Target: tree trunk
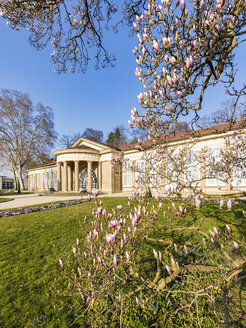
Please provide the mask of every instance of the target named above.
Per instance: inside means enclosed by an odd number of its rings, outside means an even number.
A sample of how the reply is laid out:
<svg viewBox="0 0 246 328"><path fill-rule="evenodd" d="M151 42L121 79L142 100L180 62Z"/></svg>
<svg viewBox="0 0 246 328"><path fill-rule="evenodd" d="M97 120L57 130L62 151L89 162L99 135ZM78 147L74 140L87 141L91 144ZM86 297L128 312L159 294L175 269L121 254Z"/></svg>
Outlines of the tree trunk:
<svg viewBox="0 0 246 328"><path fill-rule="evenodd" d="M14 169L12 169L12 171L14 182L14 189L16 192L17 188L17 183L16 174Z"/></svg>
<svg viewBox="0 0 246 328"><path fill-rule="evenodd" d="M22 169L18 169L17 171L19 186L19 190L22 191L25 189L24 186L24 181L22 177Z"/></svg>

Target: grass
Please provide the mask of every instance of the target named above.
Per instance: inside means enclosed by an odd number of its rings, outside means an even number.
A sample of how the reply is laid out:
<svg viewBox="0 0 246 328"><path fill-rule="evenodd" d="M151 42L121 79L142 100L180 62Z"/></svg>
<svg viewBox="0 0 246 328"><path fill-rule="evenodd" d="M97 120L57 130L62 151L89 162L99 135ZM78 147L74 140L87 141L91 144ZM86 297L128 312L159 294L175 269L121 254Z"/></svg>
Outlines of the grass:
<svg viewBox="0 0 246 328"><path fill-rule="evenodd" d="M0 198L0 204L2 202L6 202L12 200L8 198Z"/></svg>
<svg viewBox="0 0 246 328"><path fill-rule="evenodd" d="M70 254L77 237L82 237L85 233L85 229L80 226L78 218L83 219L85 215L90 215L91 209L90 202L85 204L75 205L64 208L54 209L48 211L32 213L10 217L0 219L0 327L15 328L39 326L37 327L68 327L67 314L58 311L57 303L57 297L51 287L54 280L59 274L58 257L65 259L69 253ZM243 235L246 233L245 224L245 220L242 220L242 210L245 205L235 204L231 212L228 212L226 216L222 215L219 219L219 223L212 217L203 228L206 230L215 225L219 226L228 223L234 223L238 235ZM119 204L123 205L127 203L127 198L103 198L103 206L108 210L115 207ZM218 204L211 204L207 206L218 206Z"/></svg>

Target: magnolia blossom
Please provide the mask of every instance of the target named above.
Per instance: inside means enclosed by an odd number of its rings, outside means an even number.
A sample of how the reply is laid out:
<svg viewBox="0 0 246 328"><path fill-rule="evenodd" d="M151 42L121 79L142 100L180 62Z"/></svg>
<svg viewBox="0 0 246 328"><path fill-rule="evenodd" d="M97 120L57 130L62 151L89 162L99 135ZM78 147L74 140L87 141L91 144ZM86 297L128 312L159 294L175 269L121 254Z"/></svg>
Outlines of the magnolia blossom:
<svg viewBox="0 0 246 328"><path fill-rule="evenodd" d="M74 246L73 248L73 253L76 254L77 252L76 248Z"/></svg>
<svg viewBox="0 0 246 328"><path fill-rule="evenodd" d="M185 0L181 0L180 3L181 10L184 11L186 7Z"/></svg>
<svg viewBox="0 0 246 328"><path fill-rule="evenodd" d="M102 258L98 256L98 262L101 266L102 262Z"/></svg>
<svg viewBox="0 0 246 328"><path fill-rule="evenodd" d="M130 260L130 256L128 252L126 250L126 261L129 262Z"/></svg>
<svg viewBox="0 0 246 328"><path fill-rule="evenodd" d="M219 208L222 209L224 205L224 202L221 198Z"/></svg>
<svg viewBox="0 0 246 328"><path fill-rule="evenodd" d="M79 246L79 239L77 237L76 244L78 248Z"/></svg>
<svg viewBox="0 0 246 328"><path fill-rule="evenodd" d="M155 39L153 42L153 48L157 51L159 51L159 46L157 41Z"/></svg>
<svg viewBox="0 0 246 328"><path fill-rule="evenodd" d="M240 249L239 248L239 246L237 242L233 241L233 246L235 249L236 250Z"/></svg>
<svg viewBox="0 0 246 328"><path fill-rule="evenodd" d="M169 275L171 275L171 271L170 267L166 264L166 269Z"/></svg>
<svg viewBox="0 0 246 328"><path fill-rule="evenodd" d="M215 238L215 233L211 230L209 230L209 232L212 238Z"/></svg>
<svg viewBox="0 0 246 328"><path fill-rule="evenodd" d="M60 258L59 260L59 264L62 269L64 265L62 260Z"/></svg>
<svg viewBox="0 0 246 328"><path fill-rule="evenodd" d="M97 197L99 194L99 190L94 188L92 190L92 195L93 193L94 197Z"/></svg>
<svg viewBox="0 0 246 328"><path fill-rule="evenodd" d="M115 234L106 234L106 240L110 245L115 242L115 236L116 238Z"/></svg>
<svg viewBox="0 0 246 328"><path fill-rule="evenodd" d="M122 209L122 205L118 205L117 208L120 212Z"/></svg>
<svg viewBox="0 0 246 328"><path fill-rule="evenodd" d="M216 235L219 235L219 233L216 227L214 227L214 231Z"/></svg>
<svg viewBox="0 0 246 328"><path fill-rule="evenodd" d="M153 248L153 253L155 258L158 259L158 254L156 250L154 249Z"/></svg>
<svg viewBox="0 0 246 328"><path fill-rule="evenodd" d="M230 210L232 209L232 202L230 198L227 203L227 209Z"/></svg>
<svg viewBox="0 0 246 328"><path fill-rule="evenodd" d="M226 226L227 230L230 234L231 230L231 229L229 225L227 223Z"/></svg>
<svg viewBox="0 0 246 328"><path fill-rule="evenodd" d="M200 199L196 199L195 205L196 203L196 209L200 210L201 200Z"/></svg>
<svg viewBox="0 0 246 328"><path fill-rule="evenodd" d="M118 223L116 219L110 221L110 226L114 229L117 227Z"/></svg>
<svg viewBox="0 0 246 328"><path fill-rule="evenodd" d="M113 265L116 267L118 263L116 255L114 255L113 260Z"/></svg>

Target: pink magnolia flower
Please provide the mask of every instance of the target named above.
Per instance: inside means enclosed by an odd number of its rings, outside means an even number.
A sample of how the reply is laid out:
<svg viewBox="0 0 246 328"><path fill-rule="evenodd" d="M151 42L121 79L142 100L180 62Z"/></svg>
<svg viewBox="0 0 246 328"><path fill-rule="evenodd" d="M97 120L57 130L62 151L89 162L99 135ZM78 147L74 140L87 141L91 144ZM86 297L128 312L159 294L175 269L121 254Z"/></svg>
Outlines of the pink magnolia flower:
<svg viewBox="0 0 246 328"><path fill-rule="evenodd" d="M161 261L162 259L162 253L160 251L158 252L159 258Z"/></svg>
<svg viewBox="0 0 246 328"><path fill-rule="evenodd" d="M118 205L117 207L118 211L121 211L122 209L122 205Z"/></svg>
<svg viewBox="0 0 246 328"><path fill-rule="evenodd" d="M232 202L230 198L227 203L227 209L230 210L232 209Z"/></svg>
<svg viewBox="0 0 246 328"><path fill-rule="evenodd" d="M236 249L234 250L239 250L239 246L237 242L233 241L233 247Z"/></svg>
<svg viewBox="0 0 246 328"><path fill-rule="evenodd" d="M113 265L116 267L118 263L116 255L114 255L113 260Z"/></svg>
<svg viewBox="0 0 246 328"><path fill-rule="evenodd" d="M74 246L73 248L73 253L76 254L77 252L76 248Z"/></svg>
<svg viewBox="0 0 246 328"><path fill-rule="evenodd" d="M130 236L131 233L131 229L132 228L128 227L128 232Z"/></svg>
<svg viewBox="0 0 246 328"><path fill-rule="evenodd" d="M92 195L93 193L94 197L97 197L99 194L99 190L94 188L92 190Z"/></svg>
<svg viewBox="0 0 246 328"><path fill-rule="evenodd" d="M209 230L209 232L212 238L215 238L215 233L211 230Z"/></svg>
<svg viewBox="0 0 246 328"><path fill-rule="evenodd" d="M216 235L219 235L219 232L217 228L215 227L214 226L214 231Z"/></svg>
<svg viewBox="0 0 246 328"><path fill-rule="evenodd" d="M106 240L110 245L115 242L115 234L106 234Z"/></svg>
<svg viewBox="0 0 246 328"><path fill-rule="evenodd" d="M126 261L129 262L130 260L130 256L128 252L126 250Z"/></svg>
<svg viewBox="0 0 246 328"><path fill-rule="evenodd" d="M213 238L211 236L211 243L214 244L215 243Z"/></svg>
<svg viewBox="0 0 246 328"><path fill-rule="evenodd" d="M200 199L196 199L196 209L200 210L201 200Z"/></svg>
<svg viewBox="0 0 246 328"><path fill-rule="evenodd" d="M155 258L158 259L158 254L156 250L154 249L153 248L153 253Z"/></svg>
<svg viewBox="0 0 246 328"><path fill-rule="evenodd" d="M226 226L227 230L230 234L231 230L231 229L229 225L227 223Z"/></svg>
<svg viewBox="0 0 246 328"><path fill-rule="evenodd" d="M155 39L153 42L153 48L157 51L159 51L159 46L157 41Z"/></svg>
<svg viewBox="0 0 246 328"><path fill-rule="evenodd" d="M171 275L171 271L170 267L166 264L166 269L169 275Z"/></svg>
<svg viewBox="0 0 246 328"><path fill-rule="evenodd" d="M206 241L204 237L203 236L203 241L204 247L206 245Z"/></svg>
<svg viewBox="0 0 246 328"><path fill-rule="evenodd" d="M184 245L184 250L186 254L188 253L188 249L186 245Z"/></svg>
<svg viewBox="0 0 246 328"><path fill-rule="evenodd" d="M114 229L117 227L118 223L116 219L110 221L110 226Z"/></svg>
<svg viewBox="0 0 246 328"><path fill-rule="evenodd" d="M219 208L222 209L224 205L224 202L221 198Z"/></svg>
<svg viewBox="0 0 246 328"><path fill-rule="evenodd" d="M180 0L180 6L182 11L184 11L186 7L185 0Z"/></svg>
<svg viewBox="0 0 246 328"><path fill-rule="evenodd" d="M129 127L132 128L133 128L133 125L131 121L129 119L128 121Z"/></svg>
<svg viewBox="0 0 246 328"><path fill-rule="evenodd" d="M59 260L59 264L62 269L64 265L62 260L60 258Z"/></svg>
<svg viewBox="0 0 246 328"><path fill-rule="evenodd" d="M77 237L76 244L78 248L79 246L79 239Z"/></svg>
<svg viewBox="0 0 246 328"><path fill-rule="evenodd" d="M101 266L102 262L102 258L98 256L98 262Z"/></svg>
<svg viewBox="0 0 246 328"><path fill-rule="evenodd" d="M93 231L93 234L94 238L98 238L98 232L95 228Z"/></svg>
<svg viewBox="0 0 246 328"><path fill-rule="evenodd" d="M184 210L182 206L180 204L179 208L179 212L182 216L184 214Z"/></svg>
<svg viewBox="0 0 246 328"><path fill-rule="evenodd" d="M243 212L243 214L246 218L246 211L244 209Z"/></svg>

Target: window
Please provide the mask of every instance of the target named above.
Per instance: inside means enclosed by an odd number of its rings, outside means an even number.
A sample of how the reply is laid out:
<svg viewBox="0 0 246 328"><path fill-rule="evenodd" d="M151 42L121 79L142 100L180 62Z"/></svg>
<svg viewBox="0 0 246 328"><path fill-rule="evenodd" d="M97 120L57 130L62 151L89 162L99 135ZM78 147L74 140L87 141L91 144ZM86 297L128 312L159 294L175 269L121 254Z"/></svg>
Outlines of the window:
<svg viewBox="0 0 246 328"><path fill-rule="evenodd" d="M149 172L150 180L150 185L155 186L160 186L161 184L161 162L156 160L151 160L150 163L150 168Z"/></svg>
<svg viewBox="0 0 246 328"><path fill-rule="evenodd" d="M47 177L47 173L44 173L44 181L45 189L48 189L48 184Z"/></svg>
<svg viewBox="0 0 246 328"><path fill-rule="evenodd" d="M57 173L55 170L53 173L53 188L57 190Z"/></svg>
<svg viewBox="0 0 246 328"><path fill-rule="evenodd" d="M207 153L206 164L206 186L211 187L225 186L225 172L223 172L220 168L220 164L221 158L220 151L219 149L215 149Z"/></svg>
<svg viewBox="0 0 246 328"><path fill-rule="evenodd" d="M166 188L167 192L170 188L173 192L177 187L178 179L178 173L180 165L179 159L178 156L174 156L176 157L169 157L168 161L166 163Z"/></svg>
<svg viewBox="0 0 246 328"><path fill-rule="evenodd" d="M200 184L200 158L199 153L191 152L184 157L184 182L186 186L196 186Z"/></svg>
<svg viewBox="0 0 246 328"><path fill-rule="evenodd" d="M145 160L139 160L135 162L135 178L136 184L137 186L141 186L145 185L146 181L145 182L146 177L145 170Z"/></svg>
<svg viewBox="0 0 246 328"><path fill-rule="evenodd" d="M36 175L33 175L33 190L36 190Z"/></svg>
<svg viewBox="0 0 246 328"><path fill-rule="evenodd" d="M40 173L40 189L43 189L43 173Z"/></svg>
<svg viewBox="0 0 246 328"><path fill-rule="evenodd" d="M52 185L52 173L54 172L49 172L48 174L49 184L49 188L50 188L54 187Z"/></svg>
<svg viewBox="0 0 246 328"><path fill-rule="evenodd" d="M123 169L123 186L126 187L131 187L132 185L132 173L131 166L132 168L131 161L130 163L129 161L125 163Z"/></svg>

